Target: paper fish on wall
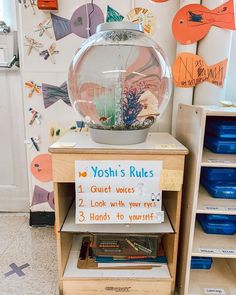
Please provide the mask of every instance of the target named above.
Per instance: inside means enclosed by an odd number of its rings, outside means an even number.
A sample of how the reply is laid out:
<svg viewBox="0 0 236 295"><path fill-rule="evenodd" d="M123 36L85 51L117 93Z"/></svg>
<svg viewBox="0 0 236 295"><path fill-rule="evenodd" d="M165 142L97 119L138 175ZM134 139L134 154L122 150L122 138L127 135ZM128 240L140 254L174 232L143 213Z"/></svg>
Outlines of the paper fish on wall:
<svg viewBox="0 0 236 295"><path fill-rule="evenodd" d="M139 23L143 26L144 32L146 32L148 34L152 34L154 31L155 24L156 22L156 18L151 11L145 8L139 7L132 9L128 14L127 16L128 20L129 20L134 23Z"/></svg>
<svg viewBox="0 0 236 295"><path fill-rule="evenodd" d="M52 24L56 40L58 40L72 33L73 33L83 38L88 38L96 32L96 26L104 22L104 16L102 11L100 7L95 4L88 3L81 6L75 10L70 20L51 13Z"/></svg>
<svg viewBox="0 0 236 295"><path fill-rule="evenodd" d="M35 184L33 195L31 207L32 206L39 204L46 203L46 201L53 210L55 209L54 200L54 192L49 192L46 190L36 185Z"/></svg>
<svg viewBox="0 0 236 295"><path fill-rule="evenodd" d="M108 5L107 8L107 13L106 22L111 22L122 21L124 18L124 16L123 16L117 11Z"/></svg>
<svg viewBox="0 0 236 295"><path fill-rule="evenodd" d="M208 66L205 62L202 57L189 53L181 53L178 54L173 66L173 72L174 82L177 87L187 88L196 86L198 84L206 81L212 83L217 86L222 87L225 79L227 63L228 59L226 59L212 66Z"/></svg>
<svg viewBox="0 0 236 295"><path fill-rule="evenodd" d="M66 82L64 82L60 87L44 83L42 83L42 91L44 103L45 108L48 108L59 100L61 99L62 100L69 106L71 106Z"/></svg>
<svg viewBox="0 0 236 295"><path fill-rule="evenodd" d="M37 179L42 182L48 182L52 180L52 159L50 154L42 154L37 156L32 160L31 165L31 172L33 176Z"/></svg>
<svg viewBox="0 0 236 295"><path fill-rule="evenodd" d="M212 26L216 26L224 29L228 29L235 30L234 2L231 0L218 7L213 10L211 10L204 6L199 4L191 4L185 6L179 10L174 18L172 25L172 30L175 38L179 43L184 44L191 44L196 42L200 40L206 36Z"/></svg>

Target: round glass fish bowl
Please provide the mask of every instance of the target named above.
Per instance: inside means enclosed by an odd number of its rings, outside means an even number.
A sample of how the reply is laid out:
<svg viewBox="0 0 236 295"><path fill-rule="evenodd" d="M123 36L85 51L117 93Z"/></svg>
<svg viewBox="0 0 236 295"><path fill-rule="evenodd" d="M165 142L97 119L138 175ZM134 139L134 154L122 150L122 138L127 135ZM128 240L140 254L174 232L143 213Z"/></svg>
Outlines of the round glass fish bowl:
<svg viewBox="0 0 236 295"><path fill-rule="evenodd" d="M89 128L92 139L96 142L107 144L133 144L145 141L150 127L163 113L169 101L172 89L172 83L171 70L166 56L161 48L143 32L141 25L127 22L115 22L102 24L97 27L97 32L86 41L74 57L70 66L68 78L68 86L71 103L75 110L81 114Z"/></svg>

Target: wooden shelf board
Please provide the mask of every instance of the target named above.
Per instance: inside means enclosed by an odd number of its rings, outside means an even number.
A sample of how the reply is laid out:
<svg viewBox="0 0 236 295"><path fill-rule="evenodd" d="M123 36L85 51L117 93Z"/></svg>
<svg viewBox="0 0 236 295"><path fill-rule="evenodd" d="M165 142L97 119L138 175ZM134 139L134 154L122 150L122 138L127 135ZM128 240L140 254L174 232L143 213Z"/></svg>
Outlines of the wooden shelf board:
<svg viewBox="0 0 236 295"><path fill-rule="evenodd" d="M197 208L197 213L210 214L219 214L236 215L236 199L220 199L211 197L211 195L206 191L204 187L200 186L199 191L198 203Z"/></svg>
<svg viewBox="0 0 236 295"><path fill-rule="evenodd" d="M134 234L143 233L151 233L155 234L160 233L174 233L174 232L169 219L165 211L164 222L159 224L116 224L75 224L75 202L71 207L66 218L64 223L61 229L62 232L69 232L92 233L131 233L136 233Z"/></svg>
<svg viewBox="0 0 236 295"><path fill-rule="evenodd" d="M222 117L229 116L236 116L236 107L226 107L214 105L215 106L201 106L201 108L203 108L206 113L207 116L224 116Z"/></svg>
<svg viewBox="0 0 236 295"><path fill-rule="evenodd" d="M49 151L52 153L61 153L74 154L78 153L83 154L83 153L110 154L160 154L175 154L184 155L188 154L188 150L179 142L172 136L167 133L149 133L147 138L145 142L139 144L127 145L110 145L95 143L91 138L88 132L81 132L81 133L70 131L49 147ZM70 143L74 145L65 147L65 143Z"/></svg>
<svg viewBox="0 0 236 295"><path fill-rule="evenodd" d="M82 241L83 235L74 235L71 249L63 277L63 280L76 279L93 278L97 278L101 279L106 278L125 278L129 279L130 278L151 279L155 278L156 279L171 280L171 277L168 268L167 264L159 264L158 267L146 270L142 269L143 270L123 270L125 269L119 270L115 270L115 269L111 271L110 269L106 270L102 269L81 269L77 268L77 264L79 257L79 251Z"/></svg>
<svg viewBox="0 0 236 295"><path fill-rule="evenodd" d="M236 168L236 155L234 154L218 154L214 153L209 150L205 148L203 150L202 162L201 165L203 167L227 167Z"/></svg>
<svg viewBox="0 0 236 295"><path fill-rule="evenodd" d="M221 294L227 295L231 295L236 294L236 278L227 263L227 259L213 259L212 269L208 270L191 270L190 275L190 281L188 294L202 295L206 295L204 288L223 289L225 293Z"/></svg>
<svg viewBox="0 0 236 295"><path fill-rule="evenodd" d="M195 228L193 245L192 256L212 257L227 258L236 258L236 235L223 235L207 234L202 230L201 226L198 221L196 221ZM225 254L225 252L229 253L229 252L225 250L232 250L232 254ZM208 251L207 253L203 252L205 249L211 251L213 251L209 253ZM224 249L225 251L223 252L220 250ZM201 252L200 249L204 249Z"/></svg>

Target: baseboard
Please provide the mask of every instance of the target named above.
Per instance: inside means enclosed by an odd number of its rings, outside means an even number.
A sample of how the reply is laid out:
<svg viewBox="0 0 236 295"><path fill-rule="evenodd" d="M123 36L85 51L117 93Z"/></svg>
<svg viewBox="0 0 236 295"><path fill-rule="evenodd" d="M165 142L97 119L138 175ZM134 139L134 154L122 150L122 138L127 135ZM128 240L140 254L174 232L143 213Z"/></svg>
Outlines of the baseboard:
<svg viewBox="0 0 236 295"><path fill-rule="evenodd" d="M30 215L30 226L37 226L41 227L48 226L54 226L55 220L55 213L53 212L32 212L31 210Z"/></svg>

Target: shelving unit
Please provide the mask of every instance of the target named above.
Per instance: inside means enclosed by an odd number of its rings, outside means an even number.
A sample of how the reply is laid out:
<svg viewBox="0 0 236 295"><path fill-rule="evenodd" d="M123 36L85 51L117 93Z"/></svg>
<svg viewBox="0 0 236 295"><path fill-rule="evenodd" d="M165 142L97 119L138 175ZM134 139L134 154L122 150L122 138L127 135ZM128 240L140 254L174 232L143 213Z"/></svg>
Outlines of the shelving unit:
<svg viewBox="0 0 236 295"><path fill-rule="evenodd" d="M141 144L125 146L117 146L101 145L94 143L86 133L69 132L49 149L52 154L53 176L55 199L55 206L58 262L59 274L59 284L60 294L69 295L115 294L117 292L126 292L137 295L170 295L174 293L175 287L181 206L183 175L185 156L188 152L186 148L170 135L165 133L150 133L146 142ZM156 160L163 161L163 170L165 174L165 188L162 195L162 200L165 210L164 224L111 224L81 225L75 224L75 173L75 160L140 160L151 161ZM101 269L81 269L77 267L82 236L89 233L152 234L158 235L163 232L162 245L168 262L164 264L159 264L151 269L136 270L132 269L113 270Z"/></svg>
<svg viewBox="0 0 236 295"><path fill-rule="evenodd" d="M200 294L198 295L214 294L211 290L218 289L218 293L215 292L215 294L236 294L236 286L235 282L236 278L233 272L229 263L228 259L221 258L213 259L212 269L204 272L203 270L191 270L190 276L189 289L189 293L186 293L191 295ZM208 289L208 294L206 290L206 289Z"/></svg>
<svg viewBox="0 0 236 295"><path fill-rule="evenodd" d="M228 199L226 203L225 199L220 199L212 198L208 192L200 185L199 190L198 200L197 207L197 213L214 214L221 214L236 215L236 200L232 199L233 200Z"/></svg>
<svg viewBox="0 0 236 295"><path fill-rule="evenodd" d="M227 235L222 238L222 235L210 235L205 233L202 229L199 223L196 221L195 225L194 236L192 252L192 256L196 256L209 257L209 256L214 257L232 258L236 258L236 235L231 235L227 236Z"/></svg>
<svg viewBox="0 0 236 295"><path fill-rule="evenodd" d="M207 214L221 214L236 215L236 200L212 198L204 188L200 184L201 167L215 167L236 168L236 155L216 154L205 148L204 147L205 125L208 116L236 116L236 108L229 108L201 106L191 106L180 104L178 112L176 136L189 150L189 154L185 168L185 180L181 218L181 235L179 253L179 264L178 287L180 295L196 295L219 294L229 295L236 294L236 235L207 235L202 229L196 218L196 213ZM209 257L213 257L213 262L211 270L196 270L190 268L191 260L192 256Z"/></svg>

